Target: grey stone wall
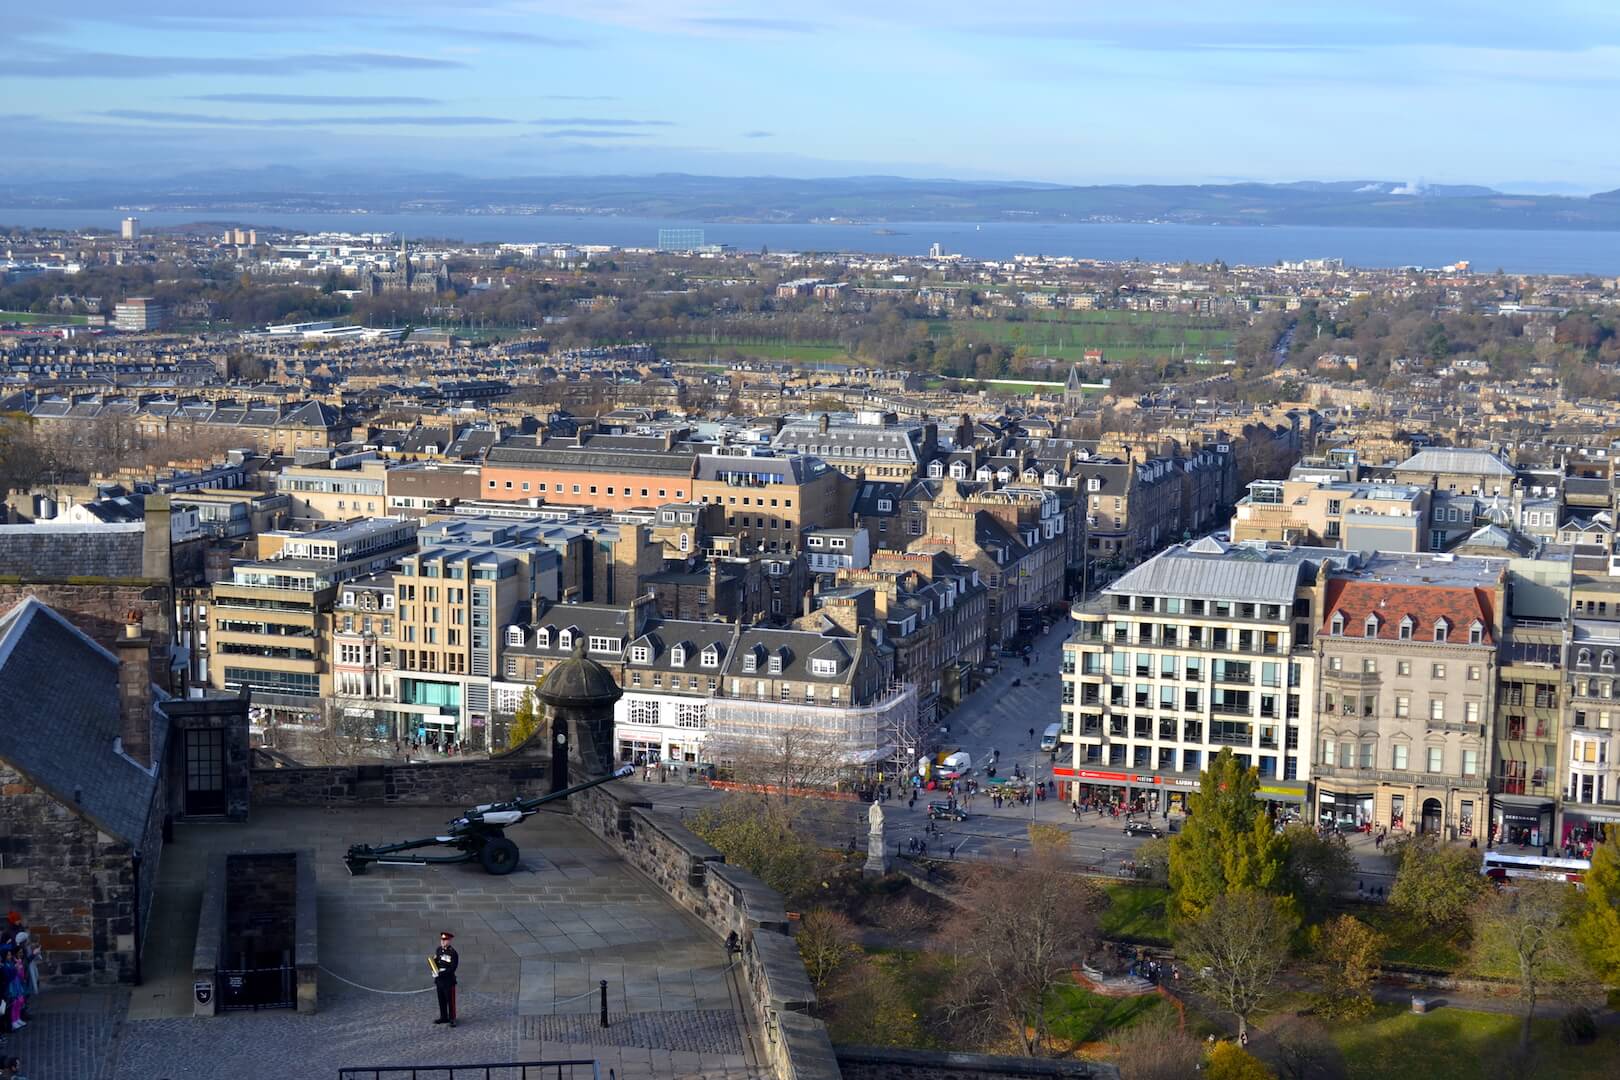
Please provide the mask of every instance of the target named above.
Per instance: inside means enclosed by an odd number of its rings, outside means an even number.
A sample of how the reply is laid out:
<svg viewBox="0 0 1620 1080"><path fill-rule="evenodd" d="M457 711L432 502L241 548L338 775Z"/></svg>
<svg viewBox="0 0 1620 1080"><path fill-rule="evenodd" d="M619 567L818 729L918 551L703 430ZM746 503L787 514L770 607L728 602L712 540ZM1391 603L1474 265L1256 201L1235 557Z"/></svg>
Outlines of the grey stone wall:
<svg viewBox="0 0 1620 1080"><path fill-rule="evenodd" d="M778 1080L829 1080L841 1074L825 1025L810 1015L816 999L796 946L791 937L781 896L747 871L725 864L723 855L672 818L656 812L624 790L606 784L569 797L575 816L668 894L679 905L694 914L723 939L735 931L742 949L739 959L765 1053Z"/></svg>
<svg viewBox="0 0 1620 1080"><path fill-rule="evenodd" d="M0 903L22 915L22 924L41 945L41 982L51 986L92 986L134 981L136 877L131 846L108 836L15 770L0 765ZM149 914L156 876L156 857L161 848L161 816L153 814L143 839L140 896L144 914Z"/></svg>
<svg viewBox="0 0 1620 1080"><path fill-rule="evenodd" d="M1107 1064L870 1047L840 1047L836 1054L845 1080L1001 1080L1118 1080L1118 1069Z"/></svg>
<svg viewBox="0 0 1620 1080"><path fill-rule="evenodd" d="M547 792L548 759L523 756L519 750L510 754L489 759L403 764L353 765L289 768L252 768L251 773L252 802L262 805L322 806L337 803L466 807L480 803L507 800L515 795L530 797Z"/></svg>

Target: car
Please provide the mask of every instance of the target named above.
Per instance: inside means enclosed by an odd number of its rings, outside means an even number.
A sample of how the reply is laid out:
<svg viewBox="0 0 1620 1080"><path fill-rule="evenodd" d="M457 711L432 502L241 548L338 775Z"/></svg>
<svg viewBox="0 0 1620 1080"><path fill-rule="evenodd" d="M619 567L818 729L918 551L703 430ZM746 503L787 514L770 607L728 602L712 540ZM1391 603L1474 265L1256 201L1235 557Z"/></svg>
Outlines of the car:
<svg viewBox="0 0 1620 1080"><path fill-rule="evenodd" d="M966 821L968 817L967 812L960 807L943 802L930 802L928 806L928 818L936 820Z"/></svg>
<svg viewBox="0 0 1620 1080"><path fill-rule="evenodd" d="M1148 822L1139 822L1133 821L1125 824L1123 832L1127 836L1145 836L1155 838L1160 838L1164 836L1164 831Z"/></svg>

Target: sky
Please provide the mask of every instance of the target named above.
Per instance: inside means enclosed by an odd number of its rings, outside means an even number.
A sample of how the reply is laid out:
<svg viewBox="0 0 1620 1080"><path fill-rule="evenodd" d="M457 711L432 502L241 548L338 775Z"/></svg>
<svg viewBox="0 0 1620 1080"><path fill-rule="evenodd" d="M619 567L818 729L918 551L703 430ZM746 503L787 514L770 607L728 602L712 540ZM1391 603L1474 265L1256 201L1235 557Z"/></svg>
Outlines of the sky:
<svg viewBox="0 0 1620 1080"><path fill-rule="evenodd" d="M1606 137L1620 108L1620 5L1611 0L1353 0L1163 0L1134 4L1088 0L824 0L800 6L754 0L569 0L80 0L68 5L13 4L0 23L0 181L166 175L287 165L315 171L413 169L491 176L676 172L809 177L870 174L1095 184L1367 179L1490 185L1506 190L1575 193L1620 188L1620 143Z"/></svg>

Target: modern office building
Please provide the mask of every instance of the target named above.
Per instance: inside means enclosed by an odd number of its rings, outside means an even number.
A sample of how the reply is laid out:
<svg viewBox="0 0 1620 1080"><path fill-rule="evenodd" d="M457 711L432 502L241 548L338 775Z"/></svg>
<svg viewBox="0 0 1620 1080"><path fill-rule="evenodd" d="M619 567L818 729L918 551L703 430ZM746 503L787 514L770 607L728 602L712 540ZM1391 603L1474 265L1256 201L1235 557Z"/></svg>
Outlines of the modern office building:
<svg viewBox="0 0 1620 1080"><path fill-rule="evenodd" d="M138 240L141 235L140 218L131 216L122 219L121 226L121 238L128 241Z"/></svg>
<svg viewBox="0 0 1620 1080"><path fill-rule="evenodd" d="M166 316L166 310L151 297L132 297L120 302L115 305L114 325L117 330L128 332L144 332L159 329Z"/></svg>
<svg viewBox="0 0 1620 1080"><path fill-rule="evenodd" d="M658 250L662 252L691 252L703 250L705 246L705 237L704 230L700 228L659 228L658 233Z"/></svg>

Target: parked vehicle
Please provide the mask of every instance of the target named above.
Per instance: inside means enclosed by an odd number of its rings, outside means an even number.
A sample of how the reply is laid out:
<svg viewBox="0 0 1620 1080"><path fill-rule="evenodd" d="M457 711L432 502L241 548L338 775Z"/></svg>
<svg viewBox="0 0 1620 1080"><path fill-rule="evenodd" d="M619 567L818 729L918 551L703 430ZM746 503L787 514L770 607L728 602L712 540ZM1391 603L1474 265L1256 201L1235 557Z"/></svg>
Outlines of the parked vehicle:
<svg viewBox="0 0 1620 1080"><path fill-rule="evenodd" d="M1164 831L1148 822L1131 821L1126 824L1123 831L1125 836L1145 836L1155 838L1160 838L1164 836Z"/></svg>
<svg viewBox="0 0 1620 1080"><path fill-rule="evenodd" d="M941 802L930 802L928 806L928 817L932 820L941 820L964 821L968 818L967 812L960 807Z"/></svg>

